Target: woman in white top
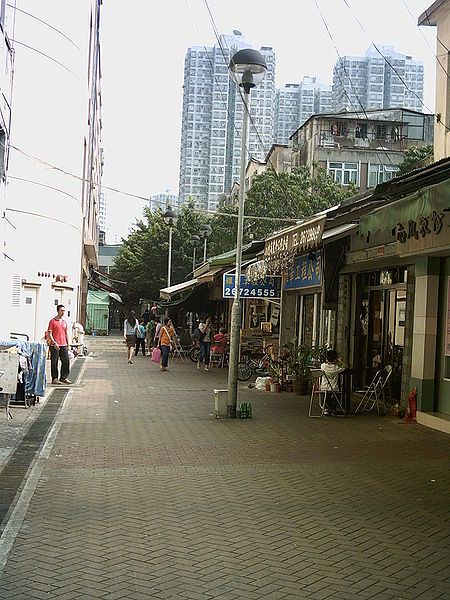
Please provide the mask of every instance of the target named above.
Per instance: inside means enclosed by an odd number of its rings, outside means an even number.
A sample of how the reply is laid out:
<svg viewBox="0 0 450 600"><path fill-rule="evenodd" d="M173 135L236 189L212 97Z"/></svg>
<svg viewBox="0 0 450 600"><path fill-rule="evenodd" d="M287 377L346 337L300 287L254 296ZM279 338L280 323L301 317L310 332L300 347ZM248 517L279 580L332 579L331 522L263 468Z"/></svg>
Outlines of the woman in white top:
<svg viewBox="0 0 450 600"><path fill-rule="evenodd" d="M137 328L139 324L135 314L132 310L124 323L124 337L127 347L128 363L132 365L132 359L133 351L136 345L137 333Z"/></svg>

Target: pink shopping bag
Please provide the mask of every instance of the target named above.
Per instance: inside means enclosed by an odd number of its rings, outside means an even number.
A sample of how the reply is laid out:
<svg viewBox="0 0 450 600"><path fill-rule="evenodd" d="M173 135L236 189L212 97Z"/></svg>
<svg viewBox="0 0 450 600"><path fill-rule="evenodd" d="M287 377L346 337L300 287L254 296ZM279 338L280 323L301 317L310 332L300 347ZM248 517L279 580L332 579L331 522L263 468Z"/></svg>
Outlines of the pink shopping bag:
<svg viewBox="0 0 450 600"><path fill-rule="evenodd" d="M152 350L152 354L151 359L153 362L160 363L161 357L161 352L160 348L156 347Z"/></svg>

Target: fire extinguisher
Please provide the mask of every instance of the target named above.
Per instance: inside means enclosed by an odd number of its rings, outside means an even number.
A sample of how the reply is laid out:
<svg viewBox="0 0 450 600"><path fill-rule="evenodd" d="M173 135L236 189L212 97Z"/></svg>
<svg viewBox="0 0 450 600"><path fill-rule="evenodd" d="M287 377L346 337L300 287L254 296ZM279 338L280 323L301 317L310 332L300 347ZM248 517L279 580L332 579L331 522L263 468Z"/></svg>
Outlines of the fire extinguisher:
<svg viewBox="0 0 450 600"><path fill-rule="evenodd" d="M408 396L408 406L406 414L404 418L405 421L416 421L417 401L417 389L415 386L411 391Z"/></svg>

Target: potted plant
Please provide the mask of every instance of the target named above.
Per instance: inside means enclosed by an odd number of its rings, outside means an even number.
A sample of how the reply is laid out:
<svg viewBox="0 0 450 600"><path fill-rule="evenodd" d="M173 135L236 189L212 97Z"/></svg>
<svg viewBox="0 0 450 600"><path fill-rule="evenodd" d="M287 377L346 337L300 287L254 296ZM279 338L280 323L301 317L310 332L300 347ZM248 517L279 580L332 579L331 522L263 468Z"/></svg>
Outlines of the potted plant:
<svg viewBox="0 0 450 600"><path fill-rule="evenodd" d="M273 392L281 392L281 385L282 369L281 364L271 361L268 366L268 371L271 379L270 390Z"/></svg>
<svg viewBox="0 0 450 600"><path fill-rule="evenodd" d="M288 372L293 376L294 384L294 391L299 395L306 395L308 392L308 388L311 377L310 374L310 369L315 366L319 366L324 360L324 356L326 351L326 347L311 347L304 344L299 344L295 338L284 346L289 351L288 356Z"/></svg>

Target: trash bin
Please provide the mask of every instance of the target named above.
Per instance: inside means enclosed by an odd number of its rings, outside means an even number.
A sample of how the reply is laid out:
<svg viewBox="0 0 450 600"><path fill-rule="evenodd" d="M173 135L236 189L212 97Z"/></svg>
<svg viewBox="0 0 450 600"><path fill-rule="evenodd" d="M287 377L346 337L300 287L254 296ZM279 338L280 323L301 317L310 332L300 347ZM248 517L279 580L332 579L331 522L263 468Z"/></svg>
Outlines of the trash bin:
<svg viewBox="0 0 450 600"><path fill-rule="evenodd" d="M228 413L227 404L228 389L214 389L215 414L215 418L220 418L227 417Z"/></svg>

